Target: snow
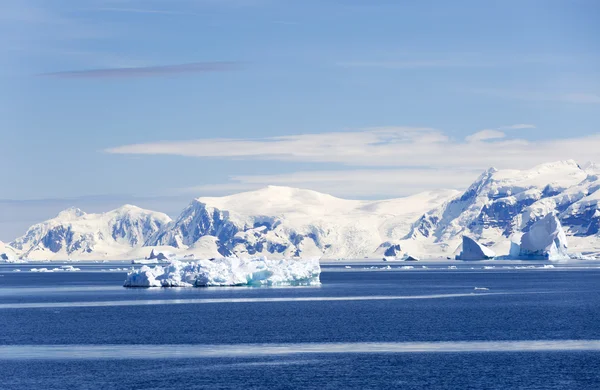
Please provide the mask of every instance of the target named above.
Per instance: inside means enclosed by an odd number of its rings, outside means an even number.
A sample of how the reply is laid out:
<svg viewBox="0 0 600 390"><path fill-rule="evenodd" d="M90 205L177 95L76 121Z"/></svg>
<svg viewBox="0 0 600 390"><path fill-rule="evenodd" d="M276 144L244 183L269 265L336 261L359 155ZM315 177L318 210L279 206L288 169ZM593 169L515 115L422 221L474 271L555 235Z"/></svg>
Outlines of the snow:
<svg viewBox="0 0 600 390"><path fill-rule="evenodd" d="M265 285L269 286L282 285L319 285L320 266L318 260L269 260L263 257L244 259L230 257L211 260L203 260L191 262L173 261L169 264L164 266L156 266L152 268L145 266L138 270L133 270L128 274L124 284L125 287L183 287L224 286L254 286Z"/></svg>
<svg viewBox="0 0 600 390"><path fill-rule="evenodd" d="M223 197L205 197L195 199L175 221L148 242L152 245L170 245L184 251L189 250L205 235L219 236L218 242L207 242L203 247L211 246L220 251L212 253L213 257L231 253L239 257L250 257L258 255L286 258L294 257L357 258L372 255L383 242L401 240L410 230L411 224L420 214L442 203L458 193L454 190L431 191L403 198L379 201L347 200L309 190L275 186L271 186L262 189Z"/></svg>
<svg viewBox="0 0 600 390"><path fill-rule="evenodd" d="M600 171L595 164L578 165L575 161L568 160L539 165L529 170L507 170L487 169L465 192L450 190L430 191L398 199L372 201L343 199L309 190L277 186L221 197L203 197L193 200L174 221L164 214L127 205L103 214L87 214L76 208L65 210L55 218L32 226L25 235L6 245L0 243L0 261L31 260L99 260L137 260L147 258L149 253L169 259L218 258L225 256L248 258L260 256L285 259L301 258L346 259L372 258L401 259L407 256L426 259L456 257L451 254L467 235L473 239L472 246L478 255L491 256L489 250L515 258L519 256L520 248L511 242L520 242L522 234L545 215L556 213L563 226L572 251L582 253L578 258L596 257L600 252Z"/></svg>
<svg viewBox="0 0 600 390"><path fill-rule="evenodd" d="M125 205L117 209L105 213L95 214L88 214L76 208L72 208L62 211L54 218L30 227L23 237L18 238L11 243L12 247L22 252L21 257L30 260L63 260L75 256L80 260L90 260L102 258L116 258L135 247L141 247L150 236L171 220L166 214L142 209L131 205Z"/></svg>
<svg viewBox="0 0 600 390"><path fill-rule="evenodd" d="M71 266L63 266L51 269L45 268L34 268L30 269L30 272L41 272L39 273L48 272L71 272L82 271L80 270L82 269Z"/></svg>
<svg viewBox="0 0 600 390"><path fill-rule="evenodd" d="M456 257L457 260L480 260L491 259L496 256L494 252L489 248L483 245L478 243L473 239L467 236L463 236L462 248L460 252Z"/></svg>
<svg viewBox="0 0 600 390"><path fill-rule="evenodd" d="M519 257L521 259L536 259L559 260L564 260L569 258L567 251L567 241L566 236L558 219L555 214L548 214L543 218L534 223L531 227L528 232L524 233L521 239Z"/></svg>
<svg viewBox="0 0 600 390"><path fill-rule="evenodd" d="M16 250L10 246L0 241L0 262L14 263L19 262L18 255Z"/></svg>

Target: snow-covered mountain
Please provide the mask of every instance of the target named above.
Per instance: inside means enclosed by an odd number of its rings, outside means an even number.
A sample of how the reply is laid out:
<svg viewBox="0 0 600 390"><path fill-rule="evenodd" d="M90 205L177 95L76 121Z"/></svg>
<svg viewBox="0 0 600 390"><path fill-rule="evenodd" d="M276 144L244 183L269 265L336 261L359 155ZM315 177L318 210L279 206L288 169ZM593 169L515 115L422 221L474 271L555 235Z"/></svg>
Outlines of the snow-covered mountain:
<svg viewBox="0 0 600 390"><path fill-rule="evenodd" d="M0 242L0 261L11 262L17 260L19 257L19 253L15 249L1 241Z"/></svg>
<svg viewBox="0 0 600 390"><path fill-rule="evenodd" d="M570 160L540 165L526 171L489 169L482 174L464 193L452 200L424 214L413 226L407 241L418 242L425 248L434 252L437 246L442 252L457 246L462 235L468 235L475 238L489 246L493 246L496 253L508 253L511 238L516 239L530 228L533 223L551 213L556 213L568 235L576 237L586 237L582 240L572 240L577 248L584 251L596 251L600 249L600 240L598 236L600 182L594 165L589 165L585 168L580 167L575 161Z"/></svg>
<svg viewBox="0 0 600 390"><path fill-rule="evenodd" d="M568 239L570 252L600 253L600 169L594 164L579 165L572 160L541 165L525 171L488 169L464 192L450 190L430 191L403 198L375 201L346 200L309 190L271 186L259 190L222 197L203 197L194 199L174 221L164 214L127 206L102 214L86 214L77 209L64 210L55 218L31 227L24 236L11 243L9 249L26 259L66 259L139 258L148 256L152 249L199 257L215 257L234 254L241 256L351 258L413 255L423 258L444 256L451 257L466 235L500 255L508 255L512 242L519 243L523 234L536 222L550 214L556 215Z"/></svg>
<svg viewBox="0 0 600 390"><path fill-rule="evenodd" d="M224 197L195 199L172 223L164 227L145 243L149 246L171 246L182 249L189 248L196 251L216 251L221 255L234 254L240 256L263 254L290 257L290 256L361 257L372 255L380 246L386 247L403 238L408 233L412 223L419 215L456 195L457 191L449 190L431 191L404 198L380 201L368 201L346 200L313 191L286 187L270 186L263 189Z"/></svg>
<svg viewBox="0 0 600 390"><path fill-rule="evenodd" d="M119 256L137 247L141 247L148 238L172 220L165 214L142 209L136 206L126 205L116 209L102 214L87 214L79 209L73 208L62 211L54 218L32 226L23 236L13 241L10 245L21 253L21 257L34 260L78 258L110 258L114 256Z"/></svg>

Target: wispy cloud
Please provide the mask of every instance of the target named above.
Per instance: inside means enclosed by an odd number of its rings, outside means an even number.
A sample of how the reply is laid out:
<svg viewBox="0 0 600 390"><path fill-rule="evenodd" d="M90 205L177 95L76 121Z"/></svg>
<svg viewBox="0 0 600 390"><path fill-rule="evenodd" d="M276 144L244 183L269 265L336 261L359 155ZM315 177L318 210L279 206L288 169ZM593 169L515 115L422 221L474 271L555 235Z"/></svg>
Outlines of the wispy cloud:
<svg viewBox="0 0 600 390"><path fill-rule="evenodd" d="M170 10L156 9L134 8L127 8L107 7L102 8L97 8L92 11L105 12L127 13L142 14L152 14L175 15L192 15L195 13L189 12Z"/></svg>
<svg viewBox="0 0 600 390"><path fill-rule="evenodd" d="M562 96L562 99L568 102L576 103L593 104L600 104L600 95L596 94L586 93L570 93Z"/></svg>
<svg viewBox="0 0 600 390"><path fill-rule="evenodd" d="M555 92L527 91L496 89L474 89L473 92L479 94L500 98L531 101L559 102L577 104L600 104L600 95L595 93L579 92L569 92L565 93Z"/></svg>
<svg viewBox="0 0 600 390"><path fill-rule="evenodd" d="M228 183L202 185L183 189L183 192L197 194L220 194L257 189L269 185L277 185L311 189L339 196L352 197L369 197L375 195L382 197L391 197L408 195L425 190L436 190L441 188L460 189L467 187L481 172L480 170L458 169L362 169L358 170L343 170L301 171L282 174L268 175L249 175L231 176Z"/></svg>
<svg viewBox="0 0 600 390"><path fill-rule="evenodd" d="M351 166L374 167L439 168L484 169L491 166L502 168L524 168L552 160L578 159L584 161L597 159L597 151L600 147L600 133L584 137L530 141L512 138L499 138L499 133L491 137L480 137L478 143L453 140L441 131L429 128L388 127L349 132L304 134L256 139L207 139L176 142L162 142L127 145L109 149L105 152L116 154L173 155L200 157L256 159L282 161L335 163Z"/></svg>
<svg viewBox="0 0 600 390"><path fill-rule="evenodd" d="M98 69L66 71L47 73L42 74L39 76L67 79L96 78L129 78L152 77L170 75L200 73L227 71L238 69L242 65L238 62L197 62L193 63L158 66L132 67Z"/></svg>
<svg viewBox="0 0 600 390"><path fill-rule="evenodd" d="M504 138L506 135L505 133L497 130L491 129L484 129L468 136L464 139L468 142L480 142L488 140Z"/></svg>
<svg viewBox="0 0 600 390"><path fill-rule="evenodd" d="M492 66L495 64L491 62L472 60L460 60L438 59L421 59L419 60L408 60L386 61L353 61L339 62L335 65L342 67L349 68L372 68L395 69L435 68L458 67L477 67Z"/></svg>
<svg viewBox="0 0 600 390"><path fill-rule="evenodd" d="M531 124L513 124L515 125L503 126L502 126L497 129L502 130L511 130L530 129L535 129L536 127L535 125Z"/></svg>

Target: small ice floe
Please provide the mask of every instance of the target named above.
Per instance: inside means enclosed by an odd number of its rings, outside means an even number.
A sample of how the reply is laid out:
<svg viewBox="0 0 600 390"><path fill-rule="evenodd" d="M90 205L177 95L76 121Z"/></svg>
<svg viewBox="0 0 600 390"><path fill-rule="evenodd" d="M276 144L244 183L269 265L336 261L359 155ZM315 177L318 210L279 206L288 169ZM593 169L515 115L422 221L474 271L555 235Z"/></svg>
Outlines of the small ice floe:
<svg viewBox="0 0 600 390"><path fill-rule="evenodd" d="M398 268L406 270L410 269L414 269L414 266L402 266Z"/></svg>
<svg viewBox="0 0 600 390"><path fill-rule="evenodd" d="M495 269L495 266L484 266L483 269Z"/></svg>
<svg viewBox="0 0 600 390"><path fill-rule="evenodd" d="M350 269L353 267L349 266L345 266L346 269Z"/></svg>
<svg viewBox="0 0 600 390"><path fill-rule="evenodd" d="M14 269L13 272L21 272L21 270L19 269Z"/></svg>
<svg viewBox="0 0 600 390"><path fill-rule="evenodd" d="M382 267L379 269L386 270L390 270L392 269L391 266L387 265L389 266L383 267Z"/></svg>
<svg viewBox="0 0 600 390"><path fill-rule="evenodd" d="M424 269L428 269L428 267L427 266L423 266L420 268Z"/></svg>
<svg viewBox="0 0 600 390"><path fill-rule="evenodd" d="M457 266L452 265L447 267L449 268L447 269L454 269L452 270L457 269Z"/></svg>
<svg viewBox="0 0 600 390"><path fill-rule="evenodd" d="M131 264L147 265L151 265L158 264L159 262L158 260L154 259L149 260L145 259L133 259L135 260L131 260Z"/></svg>
<svg viewBox="0 0 600 390"><path fill-rule="evenodd" d="M29 272L53 272L53 270L49 270L48 268L33 268L29 270L31 271Z"/></svg>
<svg viewBox="0 0 600 390"><path fill-rule="evenodd" d="M541 267L543 269L550 269L555 268L555 266L551 264L546 264Z"/></svg>
<svg viewBox="0 0 600 390"><path fill-rule="evenodd" d="M479 291L488 291L489 289L490 288L482 287L474 287L474 290Z"/></svg>
<svg viewBox="0 0 600 390"><path fill-rule="evenodd" d="M70 265L68 266L61 266L60 268L56 268L52 271L67 272L72 272L81 271L81 269L76 267L70 266Z"/></svg>

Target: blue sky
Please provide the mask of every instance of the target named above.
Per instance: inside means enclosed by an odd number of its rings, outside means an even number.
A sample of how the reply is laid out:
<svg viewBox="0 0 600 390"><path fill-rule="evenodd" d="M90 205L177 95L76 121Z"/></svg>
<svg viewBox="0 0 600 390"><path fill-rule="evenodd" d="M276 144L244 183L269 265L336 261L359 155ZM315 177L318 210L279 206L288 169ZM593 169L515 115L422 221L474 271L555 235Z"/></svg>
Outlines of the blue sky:
<svg viewBox="0 0 600 390"><path fill-rule="evenodd" d="M309 188L345 197L374 198L398 196L434 188L465 188L485 167L526 168L547 161L571 158L581 162L599 159L600 91L600 2L593 0L415 1L293 0L4 0L0 5L0 80L0 121L4 185L0 189L0 240L10 241L32 222L50 217L71 204L89 211L100 211L129 202L174 214L195 196L227 194L274 184Z"/></svg>

